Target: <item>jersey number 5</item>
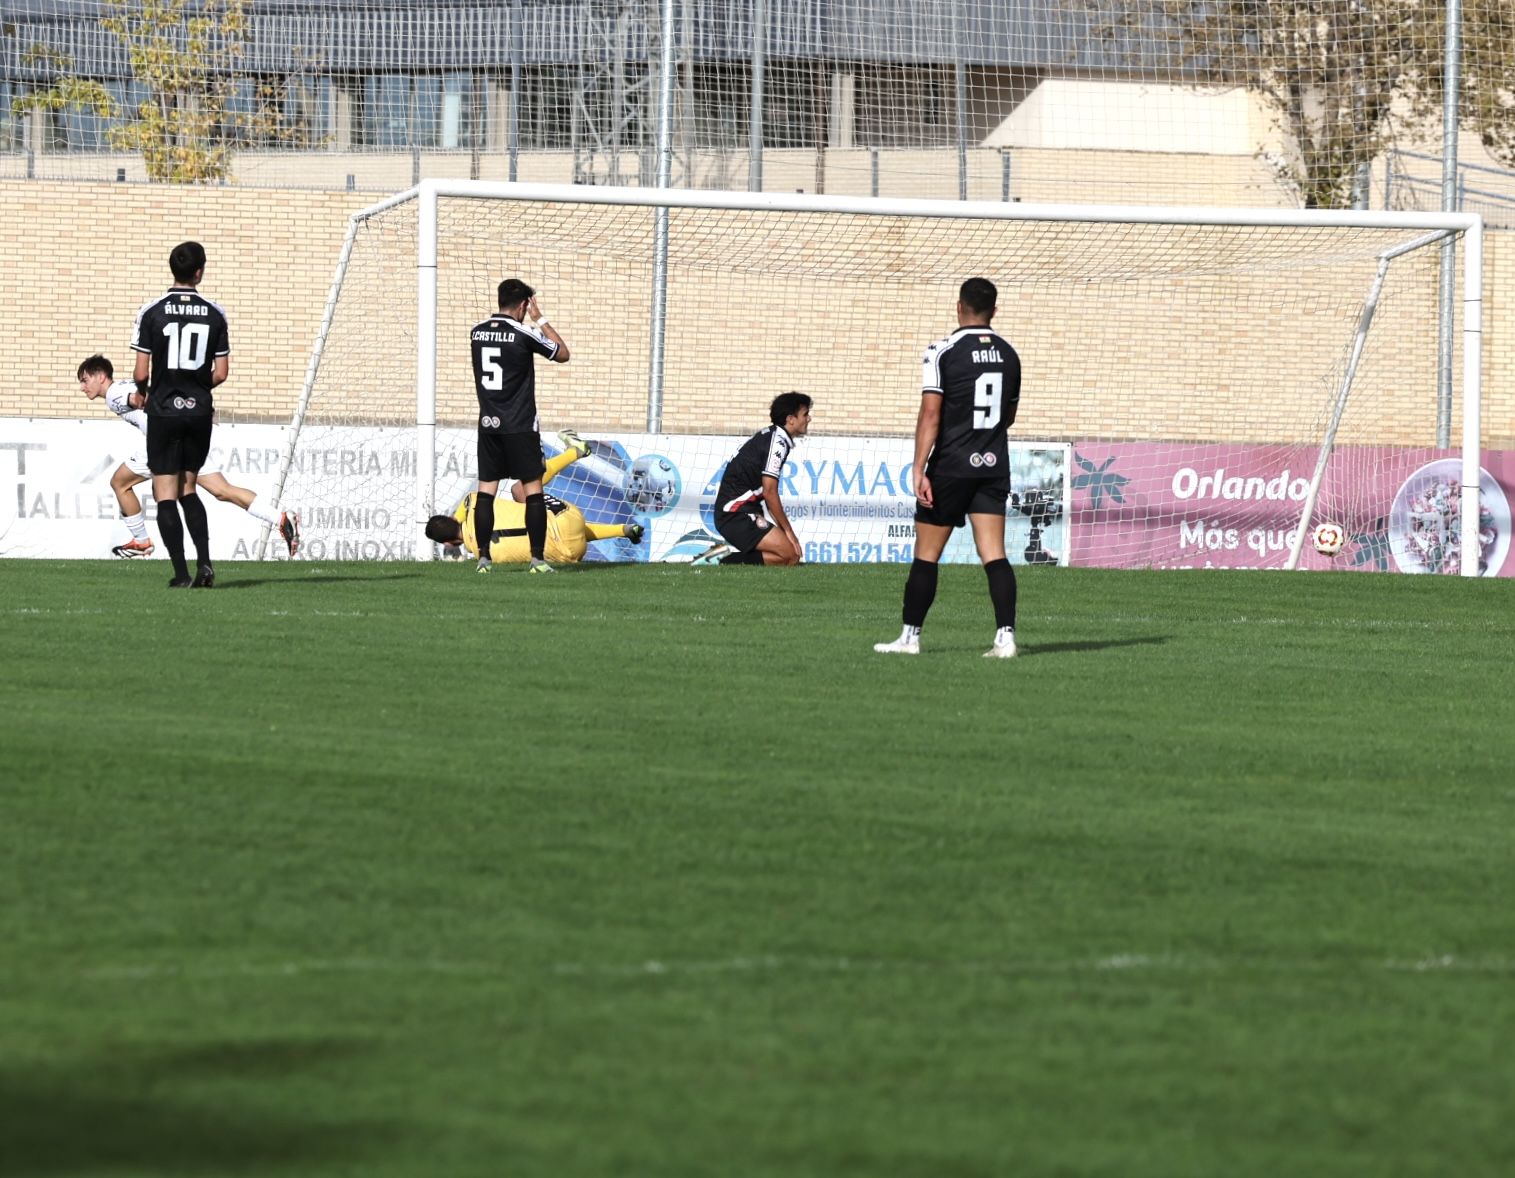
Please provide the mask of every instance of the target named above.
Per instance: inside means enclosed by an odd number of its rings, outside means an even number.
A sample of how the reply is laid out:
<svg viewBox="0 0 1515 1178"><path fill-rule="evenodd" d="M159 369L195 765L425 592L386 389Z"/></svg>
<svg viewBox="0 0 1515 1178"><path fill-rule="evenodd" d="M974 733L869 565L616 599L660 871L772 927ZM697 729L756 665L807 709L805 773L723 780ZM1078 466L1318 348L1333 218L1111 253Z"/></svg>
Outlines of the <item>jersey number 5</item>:
<svg viewBox="0 0 1515 1178"><path fill-rule="evenodd" d="M1003 374L995 372L981 374L974 383L974 410L971 428L977 430L991 429L1000 421L1003 384Z"/></svg>
<svg viewBox="0 0 1515 1178"><path fill-rule="evenodd" d="M176 321L164 325L163 332L168 341L166 365L170 370L198 370L205 362L210 330L207 324L182 324Z"/></svg>
<svg viewBox="0 0 1515 1178"><path fill-rule="evenodd" d="M481 348L479 353L480 371L479 383L485 391L500 391L503 387L503 371L499 363L501 348Z"/></svg>

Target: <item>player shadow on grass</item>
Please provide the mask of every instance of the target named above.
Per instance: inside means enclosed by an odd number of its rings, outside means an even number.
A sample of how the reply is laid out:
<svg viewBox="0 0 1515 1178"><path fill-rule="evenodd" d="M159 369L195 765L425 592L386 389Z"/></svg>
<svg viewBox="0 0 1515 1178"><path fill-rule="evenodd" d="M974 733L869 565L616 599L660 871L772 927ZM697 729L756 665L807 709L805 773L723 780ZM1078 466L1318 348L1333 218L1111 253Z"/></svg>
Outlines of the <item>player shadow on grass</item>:
<svg viewBox="0 0 1515 1178"><path fill-rule="evenodd" d="M1120 647L1165 644L1170 638L1167 634L1132 638L1077 642L1042 643L1021 645L1017 657L1028 657L1045 654L1070 653L1096 651Z"/></svg>
<svg viewBox="0 0 1515 1178"><path fill-rule="evenodd" d="M330 1066L356 1049L344 1042L275 1040L252 1043L220 1042L182 1050L123 1049L67 1062L37 1061L0 1070L0 1178L46 1178L81 1173L236 1174L275 1169L304 1173L321 1170L328 1164L350 1166L395 1145L395 1125L307 1112L279 1090L301 1068ZM344 1080L332 1071L333 1091Z"/></svg>
<svg viewBox="0 0 1515 1178"><path fill-rule="evenodd" d="M216 590L276 585L287 587L314 584L322 584L415 579L420 576L420 572L392 572L390 573L356 576L328 575L324 574L293 578L262 579L258 578L244 579L239 577L229 580L217 579Z"/></svg>

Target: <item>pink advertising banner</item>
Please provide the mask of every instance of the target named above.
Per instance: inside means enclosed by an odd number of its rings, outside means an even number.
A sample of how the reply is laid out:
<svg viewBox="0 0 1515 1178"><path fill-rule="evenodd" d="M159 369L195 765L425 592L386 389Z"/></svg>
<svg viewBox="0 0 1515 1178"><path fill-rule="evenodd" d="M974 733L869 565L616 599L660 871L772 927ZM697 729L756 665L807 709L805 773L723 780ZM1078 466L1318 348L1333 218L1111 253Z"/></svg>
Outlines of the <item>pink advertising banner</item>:
<svg viewBox="0 0 1515 1178"><path fill-rule="evenodd" d="M1075 442L1069 515L1072 563L1087 566L1179 568L1280 568L1285 563L1317 458L1311 448L1267 445ZM1455 453L1432 448L1339 447L1328 464L1313 523L1332 522L1344 528L1348 541L1334 558L1322 556L1307 542L1301 566L1316 569L1453 573L1459 569L1460 460ZM1480 499L1480 563L1485 575L1515 576L1515 561L1510 554L1511 500L1515 495L1515 451L1486 451L1482 456Z"/></svg>

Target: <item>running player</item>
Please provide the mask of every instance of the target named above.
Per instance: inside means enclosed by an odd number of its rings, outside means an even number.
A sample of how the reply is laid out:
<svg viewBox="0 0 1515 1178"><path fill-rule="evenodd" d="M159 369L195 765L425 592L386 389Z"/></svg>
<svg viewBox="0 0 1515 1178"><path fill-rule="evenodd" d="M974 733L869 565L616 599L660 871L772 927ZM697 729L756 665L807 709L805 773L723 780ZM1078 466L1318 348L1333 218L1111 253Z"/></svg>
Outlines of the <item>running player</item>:
<svg viewBox="0 0 1515 1178"><path fill-rule="evenodd" d="M717 530L734 551L720 558L721 564L794 565L800 562L803 549L782 505L778 481L796 439L807 434L811 419L812 398L796 391L778 395L770 405L770 424L749 438L728 462L717 492L715 520Z"/></svg>
<svg viewBox="0 0 1515 1178"><path fill-rule="evenodd" d="M145 398L133 381L113 381L114 369L110 359L96 353L79 364L77 375L81 390L89 401L103 397L108 408L144 435L144 442L118 466L111 476L111 483L123 520L131 534L131 540L111 548L114 555L127 559L151 556L155 547L148 536L144 512L134 488L150 477L146 462L145 439L148 419L142 409ZM232 503L278 532L293 558L299 547L299 520L296 512L275 512L262 504L255 492L232 484L216 468L203 466L197 483L220 501Z"/></svg>
<svg viewBox="0 0 1515 1178"><path fill-rule="evenodd" d="M920 632L937 590L939 559L954 529L969 521L985 572L997 627L993 644L985 657L1015 658L1016 580L1005 553L1005 519L1009 488L1007 429L1015 419L1020 395L1021 365L1015 349L990 327L997 303L997 288L986 278L971 278L961 285L957 306L958 330L925 349L912 476L916 498L914 559L905 585L902 634L894 642L874 644L875 652L895 654L918 654Z"/></svg>

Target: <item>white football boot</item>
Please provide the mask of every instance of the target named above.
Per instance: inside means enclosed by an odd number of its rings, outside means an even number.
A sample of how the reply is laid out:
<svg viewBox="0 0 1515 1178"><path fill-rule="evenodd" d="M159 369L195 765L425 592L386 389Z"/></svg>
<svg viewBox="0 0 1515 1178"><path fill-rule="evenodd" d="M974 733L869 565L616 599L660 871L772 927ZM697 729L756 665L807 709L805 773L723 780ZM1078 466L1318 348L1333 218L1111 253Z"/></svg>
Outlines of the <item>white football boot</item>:
<svg viewBox="0 0 1515 1178"><path fill-rule="evenodd" d="M1017 647L1013 629L1006 627L997 631L993 644L989 650L985 652L984 657L989 658L1013 658L1017 656Z"/></svg>
<svg viewBox="0 0 1515 1178"><path fill-rule="evenodd" d="M876 653L918 655L920 651L919 642L919 630L915 628L906 626L898 638L892 642L874 644L873 648Z"/></svg>

